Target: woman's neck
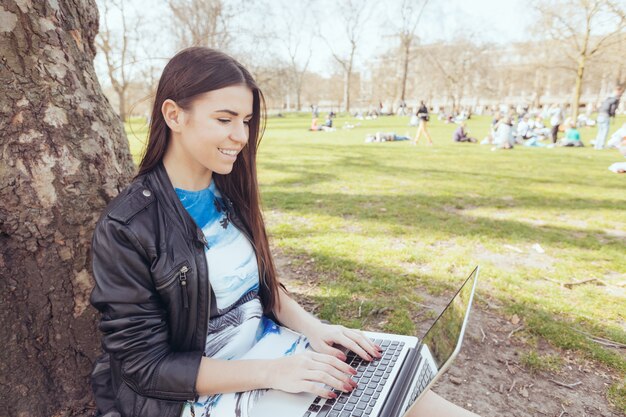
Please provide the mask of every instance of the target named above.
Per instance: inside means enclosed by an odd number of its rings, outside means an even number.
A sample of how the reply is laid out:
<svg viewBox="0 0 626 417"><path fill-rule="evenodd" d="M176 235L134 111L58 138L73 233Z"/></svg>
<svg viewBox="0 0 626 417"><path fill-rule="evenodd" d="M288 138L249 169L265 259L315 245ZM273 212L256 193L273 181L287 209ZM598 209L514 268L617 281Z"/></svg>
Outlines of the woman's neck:
<svg viewBox="0 0 626 417"><path fill-rule="evenodd" d="M197 191L205 189L210 186L212 178L212 172L204 167L198 167L191 163L187 163L168 149L163 158L163 164L173 186L182 189L189 191Z"/></svg>

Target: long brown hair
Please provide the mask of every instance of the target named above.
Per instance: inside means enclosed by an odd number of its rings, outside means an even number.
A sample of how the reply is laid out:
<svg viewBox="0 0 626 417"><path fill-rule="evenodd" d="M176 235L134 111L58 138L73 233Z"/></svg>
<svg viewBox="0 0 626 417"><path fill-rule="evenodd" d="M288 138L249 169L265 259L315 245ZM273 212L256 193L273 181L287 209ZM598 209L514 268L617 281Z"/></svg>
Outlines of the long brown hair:
<svg viewBox="0 0 626 417"><path fill-rule="evenodd" d="M205 47L191 47L177 53L168 63L164 69L158 85L149 127L148 144L139 167L138 177L154 169L161 161L166 151L172 133L164 120L161 110L164 100L171 99L184 109L189 109L198 95L211 91L235 85L246 85L253 92L253 113L249 125L249 141L237 157L230 175L212 174L219 191L231 200L238 215L249 230L256 253L260 281L259 292L265 313L270 315L278 305L279 285L274 264L271 255L261 210L256 168L256 156L258 146L265 128L266 118L266 110L264 96L248 70L233 58L221 52Z"/></svg>

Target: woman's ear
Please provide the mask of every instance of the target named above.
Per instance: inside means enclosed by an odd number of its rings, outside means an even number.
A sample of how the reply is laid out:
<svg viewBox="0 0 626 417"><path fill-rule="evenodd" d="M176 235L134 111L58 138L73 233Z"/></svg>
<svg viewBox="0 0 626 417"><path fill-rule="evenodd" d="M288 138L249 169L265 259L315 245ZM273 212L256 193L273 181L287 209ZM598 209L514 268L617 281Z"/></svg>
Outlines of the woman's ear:
<svg viewBox="0 0 626 417"><path fill-rule="evenodd" d="M163 102L161 109L162 114L166 123L170 129L174 132L180 132L182 126L184 121L184 116L183 111L177 104L177 103L170 99L168 99Z"/></svg>

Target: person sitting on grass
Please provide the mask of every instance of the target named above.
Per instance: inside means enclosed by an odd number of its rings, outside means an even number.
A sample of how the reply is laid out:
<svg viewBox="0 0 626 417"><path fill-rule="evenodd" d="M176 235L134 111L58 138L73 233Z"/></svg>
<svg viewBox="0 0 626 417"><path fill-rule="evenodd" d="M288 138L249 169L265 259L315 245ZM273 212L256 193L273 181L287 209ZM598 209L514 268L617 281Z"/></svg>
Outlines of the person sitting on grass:
<svg viewBox="0 0 626 417"><path fill-rule="evenodd" d="M550 136L550 129L545 126L542 119L541 115L537 115L532 122L531 127L532 125L532 134L536 139L540 141Z"/></svg>
<svg viewBox="0 0 626 417"><path fill-rule="evenodd" d="M607 144L608 149L609 148L617 148L624 145L620 145L625 139L626 141L626 123L624 123L619 129L612 134Z"/></svg>
<svg viewBox="0 0 626 417"><path fill-rule="evenodd" d="M497 125L495 131L494 144L495 146L491 149L494 151L498 149L512 149L514 142L512 122L512 118L510 116L506 116L499 121Z"/></svg>
<svg viewBox="0 0 626 417"><path fill-rule="evenodd" d="M104 354L96 361L92 379L97 416L140 417L248 417L265 389L274 389L294 393L306 392L325 398L337 398L339 392L352 392L359 384L351 378L357 374L340 348L347 348L367 362L381 358L382 348L359 330L324 323L303 309L280 282L261 211L256 159L258 146L266 120L263 95L249 71L229 55L202 46L182 50L168 62L159 81L152 112L147 147L135 179L106 207L95 228L92 243L94 287L89 301L99 310ZM429 390L406 417L477 417L473 413L453 404Z"/></svg>
<svg viewBox="0 0 626 417"><path fill-rule="evenodd" d="M324 125L325 127L332 128L333 126L333 118L332 113L328 115L327 116Z"/></svg>
<svg viewBox="0 0 626 417"><path fill-rule="evenodd" d="M533 132L531 124L529 120L529 116L526 114L524 114L519 122L517 126L516 133L517 143L523 144L527 140L533 138Z"/></svg>
<svg viewBox="0 0 626 417"><path fill-rule="evenodd" d="M322 127L317 124L318 122L318 120L315 116L312 120L311 125L309 129L309 131L318 131L322 130Z"/></svg>
<svg viewBox="0 0 626 417"><path fill-rule="evenodd" d="M566 125L565 137L560 141L559 145L566 147L583 147L584 145L581 139L580 133L577 128L574 122L570 120Z"/></svg>
<svg viewBox="0 0 626 417"><path fill-rule="evenodd" d="M626 173L626 162L618 162L611 164L608 169L615 173L622 174ZM617 148L621 154L625 157L626 157L626 135L623 139L620 144L618 144Z"/></svg>
<svg viewBox="0 0 626 417"><path fill-rule="evenodd" d="M335 131L336 129L332 127L332 119L331 120L330 124L331 126L328 126L328 123L325 123L325 124L321 126L316 123L318 123L318 119L313 117L312 121L311 126L308 131Z"/></svg>
<svg viewBox="0 0 626 417"><path fill-rule="evenodd" d="M453 141L456 142L467 142L476 143L477 141L476 139L468 136L466 131L465 130L466 123L463 120L459 125L458 127L453 134Z"/></svg>

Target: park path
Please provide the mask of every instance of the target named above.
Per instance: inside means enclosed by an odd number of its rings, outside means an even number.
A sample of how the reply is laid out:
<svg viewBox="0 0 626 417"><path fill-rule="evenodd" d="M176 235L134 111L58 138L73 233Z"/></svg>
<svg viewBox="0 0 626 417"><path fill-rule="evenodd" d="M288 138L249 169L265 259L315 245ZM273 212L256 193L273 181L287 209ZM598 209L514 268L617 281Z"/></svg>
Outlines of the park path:
<svg viewBox="0 0 626 417"><path fill-rule="evenodd" d="M558 371L552 372L541 371L533 373L522 365L520 356L531 349L524 333L524 323L517 317L506 317L498 304L492 300L474 305L463 347L453 366L435 386L434 391L448 399L484 417L567 417L619 417L624 415L609 404L606 396L607 388L618 380L617 376L607 368L581 358L574 354L556 349L543 340L539 340L537 350L540 355L556 355L562 358L562 365ZM307 263L294 267L290 259L275 249L274 256L281 280L296 298L307 310L315 312L317 306L308 294L315 284L314 273ZM450 294L436 296L428 295L425 290L421 295L425 307L440 312L449 300ZM434 319L428 314L421 314L415 318L420 335L428 328ZM382 316L366 330L380 331L385 320Z"/></svg>

